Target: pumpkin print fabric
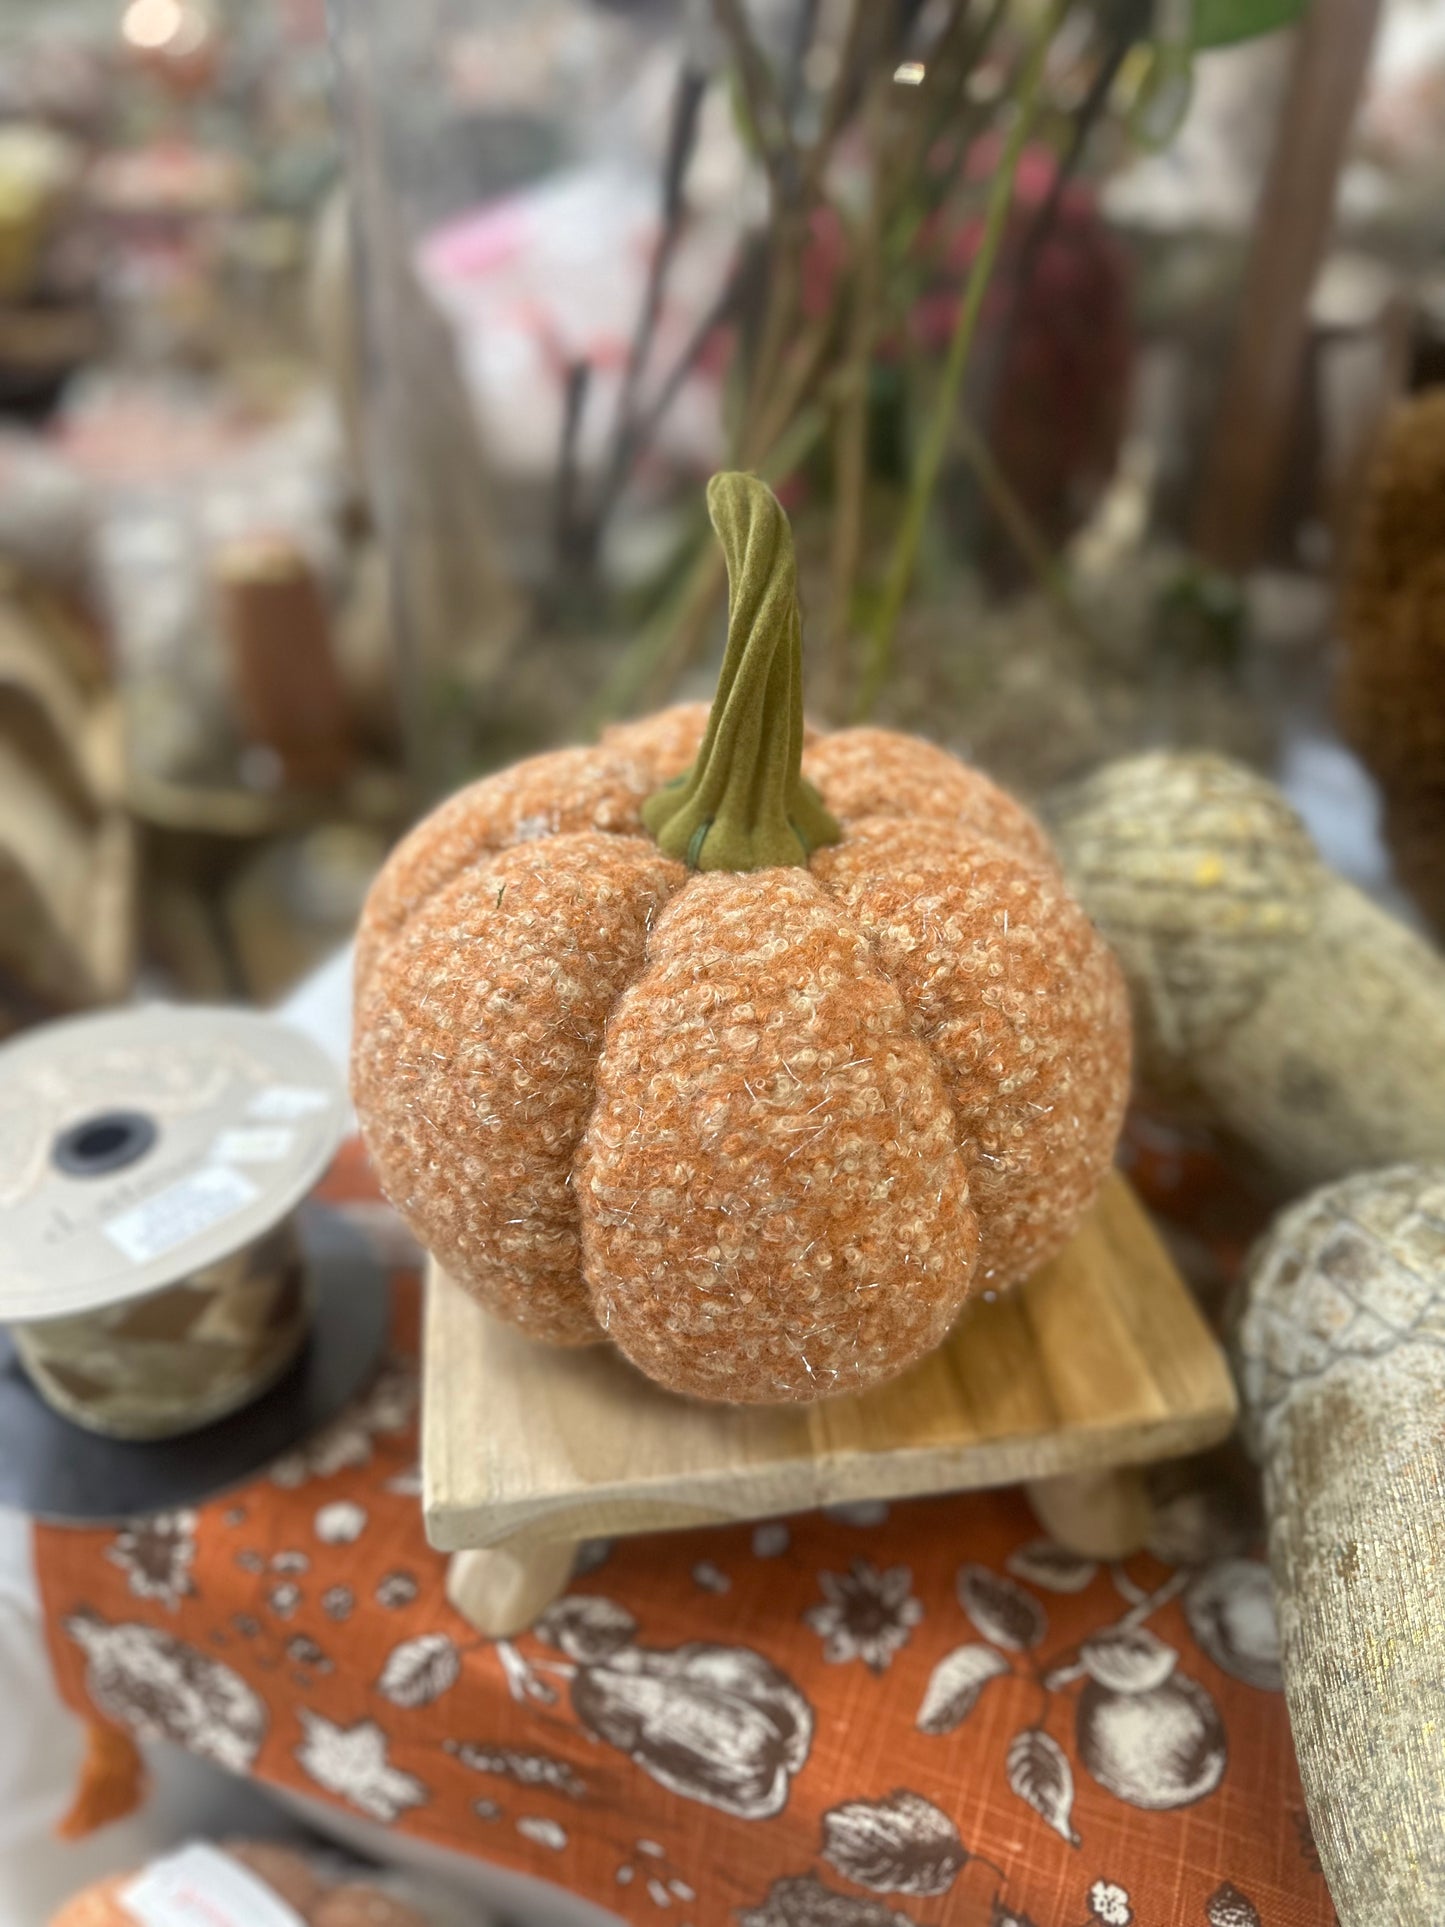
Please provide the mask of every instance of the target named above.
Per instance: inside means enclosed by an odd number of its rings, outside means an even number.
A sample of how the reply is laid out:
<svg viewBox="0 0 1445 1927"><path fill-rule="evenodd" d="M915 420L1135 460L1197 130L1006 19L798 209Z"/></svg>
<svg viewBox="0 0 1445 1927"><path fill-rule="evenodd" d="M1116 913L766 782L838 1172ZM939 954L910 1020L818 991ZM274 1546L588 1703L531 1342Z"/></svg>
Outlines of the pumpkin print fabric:
<svg viewBox="0 0 1445 1927"><path fill-rule="evenodd" d="M1169 1566L1146 1554L1110 1567L1079 1559L1042 1539L1021 1494L997 1493L883 1505L588 1547L571 1590L519 1639L484 1641L444 1604L444 1560L425 1545L416 1497L415 1281L398 1278L394 1353L374 1385L340 1420L243 1489L191 1510L115 1530L38 1529L35 1552L58 1683L77 1712L144 1739L165 1738L229 1767L410 1835L553 1881L641 1927L1333 1927L1334 1915L1313 1855L1288 1732L1264 1566L1232 1545L1195 1544L1193 1563ZM361 1171L354 1150L331 1187L355 1194Z"/></svg>
<svg viewBox="0 0 1445 1927"><path fill-rule="evenodd" d="M1092 1202L1115 1147L1129 1080L1129 1020L1118 966L1065 884L1038 824L986 778L919 740L872 728L812 736L803 725L797 604L787 520L760 482L718 476L708 498L730 565L730 636L717 700L608 732L599 746L538 757L463 790L409 835L375 883L359 933L353 1092L384 1191L456 1281L533 1336L568 1345L609 1339L662 1385L703 1398L781 1403L861 1390L894 1375L942 1342L971 1290L1015 1284L1063 1246Z"/></svg>

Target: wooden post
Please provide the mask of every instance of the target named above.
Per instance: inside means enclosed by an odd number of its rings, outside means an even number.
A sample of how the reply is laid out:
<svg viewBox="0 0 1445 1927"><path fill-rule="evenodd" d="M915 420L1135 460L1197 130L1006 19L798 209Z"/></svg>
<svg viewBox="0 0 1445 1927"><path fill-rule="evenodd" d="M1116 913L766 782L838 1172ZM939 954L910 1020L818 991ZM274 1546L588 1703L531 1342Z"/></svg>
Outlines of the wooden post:
<svg viewBox="0 0 1445 1927"><path fill-rule="evenodd" d="M1206 460L1195 519L1193 544L1205 560L1225 570L1244 570L1257 560L1268 534L1298 412L1310 294L1329 238L1348 138L1367 72L1382 0L1312 0L1298 42L1273 153L1262 192L1240 306L1238 331Z"/></svg>
<svg viewBox="0 0 1445 1927"><path fill-rule="evenodd" d="M1029 1482L1026 1488L1029 1503L1043 1529L1059 1544L1081 1556L1095 1560L1125 1558L1141 1550L1148 1539L1153 1514L1145 1474L1139 1466L1128 1466L1099 1472L1061 1475L1052 1479Z"/></svg>
<svg viewBox="0 0 1445 1927"><path fill-rule="evenodd" d="M514 1551L505 1545L456 1553L449 1561L446 1585L447 1602L477 1631L492 1639L512 1637L528 1629L538 1616L565 1590L573 1569L577 1547L569 1543L555 1543Z"/></svg>

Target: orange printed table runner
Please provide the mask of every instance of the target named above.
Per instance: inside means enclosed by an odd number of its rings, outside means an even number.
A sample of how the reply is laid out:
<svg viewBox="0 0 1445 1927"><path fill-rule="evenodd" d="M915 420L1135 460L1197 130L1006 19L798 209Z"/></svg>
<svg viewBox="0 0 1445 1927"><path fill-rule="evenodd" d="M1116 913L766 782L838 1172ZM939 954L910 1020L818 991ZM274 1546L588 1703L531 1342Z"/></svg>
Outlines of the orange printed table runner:
<svg viewBox="0 0 1445 1927"><path fill-rule="evenodd" d="M333 1801L364 1818L555 1882L645 1927L1333 1927L1334 1918L1309 1837L1284 1709L1264 1567L1232 1544L1195 1536L1191 1563L1170 1566L1148 1556L1099 1567L1044 1542L1021 1495L1006 1492L865 1508L592 1547L573 1588L526 1637L484 1641L444 1604L442 1559L425 1546L416 1497L415 1280L398 1279L394 1350L376 1382L345 1416L237 1493L120 1530L38 1530L36 1553L54 1663L63 1696L82 1715L144 1739L167 1738L232 1771ZM332 1178L332 1195L357 1197L366 1180L353 1157Z"/></svg>

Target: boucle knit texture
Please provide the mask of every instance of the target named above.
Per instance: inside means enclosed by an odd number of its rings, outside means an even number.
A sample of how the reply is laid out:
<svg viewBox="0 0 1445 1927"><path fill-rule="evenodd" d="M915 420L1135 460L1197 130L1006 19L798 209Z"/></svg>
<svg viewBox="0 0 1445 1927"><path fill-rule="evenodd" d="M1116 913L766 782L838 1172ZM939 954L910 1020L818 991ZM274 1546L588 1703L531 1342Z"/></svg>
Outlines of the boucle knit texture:
<svg viewBox="0 0 1445 1927"><path fill-rule="evenodd" d="M1068 1241L1109 1165L1128 1088L1129 1036L1124 986L1112 956L1072 899L1037 822L986 778L916 739L875 728L809 736L803 768L845 833L803 868L692 876L641 831L642 801L694 759L708 714L699 704L610 731L598 747L541 756L464 789L403 840L374 886L360 929L352 1088L382 1186L429 1251L489 1308L537 1337L569 1345L608 1337L649 1375L681 1392L744 1403L804 1400L871 1386L915 1362L943 1338L972 1289L1010 1286Z"/></svg>
<svg viewBox="0 0 1445 1927"><path fill-rule="evenodd" d="M985 1288L1017 1282L1058 1248L1058 1225L1076 1223L1093 1199L1100 1176L1100 1144L1111 1145L1119 1127L1121 1039L1126 1033L1121 980L1113 957L1050 867L1033 866L1002 845L944 823L874 820L862 823L842 846L817 853L812 872L868 934L878 963L896 989L942 1075L983 1236L979 1281Z"/></svg>
<svg viewBox="0 0 1445 1927"><path fill-rule="evenodd" d="M942 1341L966 1292L978 1233L942 1079L859 928L802 869L702 876L676 896L655 927L645 970L618 1001L597 1073L597 1101L578 1168L585 1260L599 1324L649 1375L697 1396L790 1399L805 1385L817 1395L865 1387Z"/></svg>

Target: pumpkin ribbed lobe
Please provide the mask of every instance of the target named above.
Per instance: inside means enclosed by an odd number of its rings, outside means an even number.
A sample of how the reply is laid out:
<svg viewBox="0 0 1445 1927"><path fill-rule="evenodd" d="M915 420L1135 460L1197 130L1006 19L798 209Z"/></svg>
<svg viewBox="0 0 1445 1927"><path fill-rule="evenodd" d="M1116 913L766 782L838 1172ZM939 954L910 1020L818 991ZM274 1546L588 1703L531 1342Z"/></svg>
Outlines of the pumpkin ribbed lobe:
<svg viewBox="0 0 1445 1927"><path fill-rule="evenodd" d="M851 827L845 844L819 855L812 874L866 933L917 1034L930 1052L950 1101L980 1227L979 1283L996 1289L1017 1283L1053 1252L1092 1202L1110 1162L1129 1090L1130 1036L1126 988L1118 965L1054 868L1022 861L1015 851L947 823L875 818Z"/></svg>
<svg viewBox="0 0 1445 1927"><path fill-rule="evenodd" d="M1027 809L978 770L963 765L945 751L913 736L875 727L856 727L818 736L804 748L803 768L831 811L848 826L872 818L920 819L979 834L1028 860L1057 869L1058 861L1044 830Z"/></svg>
<svg viewBox="0 0 1445 1927"><path fill-rule="evenodd" d="M571 1170L593 1101L595 1069L608 1016L622 989L641 971L649 926L686 875L645 839L583 832L512 847L452 880L411 920L358 1002L352 1086L382 1187L427 1246L483 1303L534 1335L568 1345L599 1339L584 1283Z"/></svg>
<svg viewBox="0 0 1445 1927"><path fill-rule="evenodd" d="M637 1365L672 1388L705 1398L755 1402L800 1401L858 1389L896 1374L940 1343L969 1293L977 1232L952 1112L936 1069L860 931L803 871L716 875L691 880L656 921L644 968L614 1009L596 1076L597 1103L579 1152L576 1183L587 1281L599 1325Z"/></svg>
<svg viewBox="0 0 1445 1927"><path fill-rule="evenodd" d="M801 772L804 739L801 624L792 533L785 514L766 485L751 475L729 473L714 477L708 488L708 508L725 554L729 581L728 640L716 696L692 770L648 799L642 813L644 823L666 853L700 871L744 871L805 865L812 849L837 841L841 831Z"/></svg>
<svg viewBox="0 0 1445 1927"><path fill-rule="evenodd" d="M677 705L636 722L609 728L599 745L543 753L469 784L438 806L397 845L377 879L365 905L357 938L356 979L360 986L388 944L435 895L461 873L515 844L586 830L626 837L642 833L642 803L657 785L685 771L695 757L707 721L707 704Z"/></svg>

